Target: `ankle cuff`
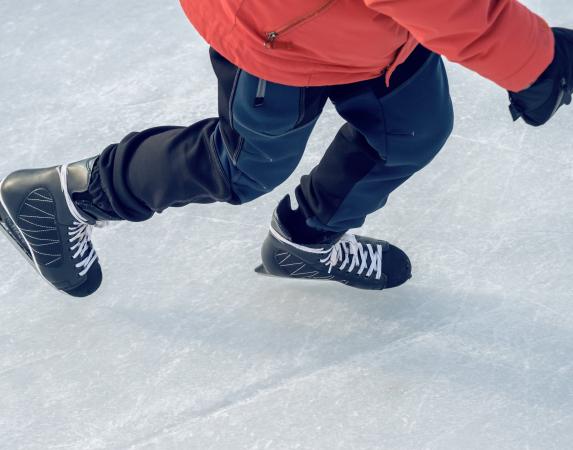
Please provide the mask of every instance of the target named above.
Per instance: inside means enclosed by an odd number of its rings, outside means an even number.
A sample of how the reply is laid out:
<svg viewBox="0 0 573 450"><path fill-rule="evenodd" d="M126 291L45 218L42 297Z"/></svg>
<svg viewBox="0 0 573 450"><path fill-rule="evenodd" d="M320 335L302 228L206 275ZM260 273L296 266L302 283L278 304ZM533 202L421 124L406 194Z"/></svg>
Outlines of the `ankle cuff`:
<svg viewBox="0 0 573 450"><path fill-rule="evenodd" d="M110 202L101 185L101 181L99 169L99 157L94 161L89 178L88 190L84 192L74 193L72 197L75 204L86 214L95 220L121 220L120 216L116 214Z"/></svg>

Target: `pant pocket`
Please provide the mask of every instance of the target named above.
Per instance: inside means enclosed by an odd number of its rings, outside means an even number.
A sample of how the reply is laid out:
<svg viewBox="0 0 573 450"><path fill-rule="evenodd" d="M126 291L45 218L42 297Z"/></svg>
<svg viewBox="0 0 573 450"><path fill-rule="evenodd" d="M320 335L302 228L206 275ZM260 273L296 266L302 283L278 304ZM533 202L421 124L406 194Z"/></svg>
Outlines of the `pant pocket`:
<svg viewBox="0 0 573 450"><path fill-rule="evenodd" d="M385 121L387 145L387 156L389 164L408 164L416 160L427 162L439 151L452 131L453 123L453 110L449 90L447 76L443 62L438 55L432 55L420 69L407 81L394 91L380 99Z"/></svg>
<svg viewBox="0 0 573 450"><path fill-rule="evenodd" d="M301 111L301 88L282 85L259 79L243 71L239 75L235 86L235 90L231 103L231 113L233 128L238 132L242 134L254 133L271 137L278 137L293 130L297 124Z"/></svg>

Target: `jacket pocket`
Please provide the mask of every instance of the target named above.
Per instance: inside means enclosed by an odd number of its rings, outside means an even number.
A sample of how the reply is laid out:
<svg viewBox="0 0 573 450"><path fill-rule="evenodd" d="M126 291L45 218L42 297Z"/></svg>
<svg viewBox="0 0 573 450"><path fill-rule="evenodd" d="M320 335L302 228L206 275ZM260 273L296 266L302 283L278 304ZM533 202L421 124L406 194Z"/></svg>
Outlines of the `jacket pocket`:
<svg viewBox="0 0 573 450"><path fill-rule="evenodd" d="M328 11L339 0L309 0L294 2L286 2L282 0L266 0L262 2L258 0L244 0L236 14L236 23L251 32L261 36L261 41L268 48L278 48L289 47L290 43L282 41L282 37L318 18Z"/></svg>
<svg viewBox="0 0 573 450"><path fill-rule="evenodd" d="M331 8L337 0L326 0L314 9L309 11L269 31L265 31L265 47L270 48L274 48L278 40L299 27L319 17Z"/></svg>

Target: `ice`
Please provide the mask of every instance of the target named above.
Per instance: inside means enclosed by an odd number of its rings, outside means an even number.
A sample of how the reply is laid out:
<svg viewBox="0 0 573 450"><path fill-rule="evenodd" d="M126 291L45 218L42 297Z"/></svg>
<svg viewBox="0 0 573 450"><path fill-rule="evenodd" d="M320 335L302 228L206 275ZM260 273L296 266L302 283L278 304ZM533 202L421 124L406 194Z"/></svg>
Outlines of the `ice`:
<svg viewBox="0 0 573 450"><path fill-rule="evenodd" d="M0 241L0 449L345 449L571 449L573 444L573 214L572 109L561 111L549 125L538 130L510 120L505 92L464 69L448 64L457 120L453 137L433 164L392 196L387 208L371 217L362 232L395 242L411 255L415 277L403 288L381 293L362 292L338 285L270 279L253 273L274 205L316 163L341 122L331 108L324 113L299 170L278 190L245 207L195 205L169 211L143 224L116 224L95 235L105 274L104 286L95 297L77 301L61 295L47 287L6 241ZM216 113L216 88L204 43L192 29L175 0L98 0L0 0L0 173L76 160L96 153L133 130L164 124L189 124ZM570 0L528 1L555 26L573 26Z"/></svg>

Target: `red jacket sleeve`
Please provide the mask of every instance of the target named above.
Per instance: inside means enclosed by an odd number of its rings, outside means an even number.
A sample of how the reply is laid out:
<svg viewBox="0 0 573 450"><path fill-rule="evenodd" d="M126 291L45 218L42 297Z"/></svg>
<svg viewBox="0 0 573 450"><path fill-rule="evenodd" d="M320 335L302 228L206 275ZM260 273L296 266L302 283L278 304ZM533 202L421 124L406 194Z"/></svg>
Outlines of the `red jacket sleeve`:
<svg viewBox="0 0 573 450"><path fill-rule="evenodd" d="M418 41L428 48L482 75L508 90L518 91L531 85L548 66L554 58L554 39L552 31L543 19L515 0L363 0L367 6L391 18L409 31Z"/></svg>

